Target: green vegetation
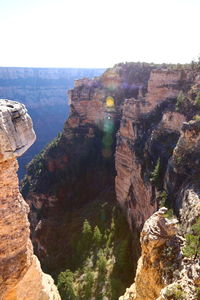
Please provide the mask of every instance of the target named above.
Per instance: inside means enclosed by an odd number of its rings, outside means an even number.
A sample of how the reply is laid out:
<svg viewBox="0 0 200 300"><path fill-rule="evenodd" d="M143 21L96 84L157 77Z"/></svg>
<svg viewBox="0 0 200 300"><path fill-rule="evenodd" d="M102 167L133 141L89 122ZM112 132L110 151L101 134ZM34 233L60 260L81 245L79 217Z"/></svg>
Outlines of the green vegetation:
<svg viewBox="0 0 200 300"><path fill-rule="evenodd" d="M168 209L164 216L166 217L164 218L173 219L175 217L173 211L173 209L169 208Z"/></svg>
<svg viewBox="0 0 200 300"><path fill-rule="evenodd" d="M175 285L171 285L165 289L165 291L164 296L168 299L178 300L179 299L186 299L186 294L183 290L182 287L178 284L173 284Z"/></svg>
<svg viewBox="0 0 200 300"><path fill-rule="evenodd" d="M159 207L164 207L166 204L167 198L168 196L166 191L164 190L160 192L159 197Z"/></svg>
<svg viewBox="0 0 200 300"><path fill-rule="evenodd" d="M41 152L36 155L26 167L28 171L28 175L33 175L36 177L41 173L45 166L45 154L50 150L51 152L55 150L58 145L59 142L61 138L61 133L58 133L57 137L50 142Z"/></svg>
<svg viewBox="0 0 200 300"><path fill-rule="evenodd" d="M131 238L126 220L119 209L113 206L112 214L109 225L105 223L104 218L107 213L103 205L100 212L100 219L92 224L86 219L84 220L81 233L79 237L76 237L76 241L78 238L78 243L74 243L74 255L76 258L70 269L68 268L63 272L58 275L58 280L57 285L62 298L63 300L70 299L85 300L94 299L101 300L104 296L111 300L116 300L123 294L127 286L132 282L134 274L134 270L132 262L131 251ZM79 258L77 263L77 257Z"/></svg>
<svg viewBox="0 0 200 300"><path fill-rule="evenodd" d="M158 158L157 162L154 169L151 174L150 177L150 181L158 187L160 187L160 183L161 179L160 177L161 173L161 167L160 158Z"/></svg>
<svg viewBox="0 0 200 300"><path fill-rule="evenodd" d="M191 232L185 235L186 240L186 244L184 248L183 249L183 255L187 257L193 257L195 260L200 254L200 220L199 218L195 224L191 226Z"/></svg>
<svg viewBox="0 0 200 300"><path fill-rule="evenodd" d="M62 300L72 300L76 299L73 285L74 277L73 273L69 270L64 271L66 272L61 272L58 278L58 287L60 294L62 298Z"/></svg>
<svg viewBox="0 0 200 300"><path fill-rule="evenodd" d="M193 120L199 121L200 119L200 115L195 115L193 118Z"/></svg>
<svg viewBox="0 0 200 300"><path fill-rule="evenodd" d="M178 112L185 101L186 98L185 97L184 93L181 91L180 91L178 96L177 99L176 105L176 109Z"/></svg>
<svg viewBox="0 0 200 300"><path fill-rule="evenodd" d="M195 290L195 295L197 300L200 300L200 287L196 287Z"/></svg>
<svg viewBox="0 0 200 300"><path fill-rule="evenodd" d="M164 207L168 208L167 212L165 213L164 217L170 219L174 218L175 216L173 212L173 209L169 207L169 203L167 203L168 194L167 193L165 190L161 190L163 191L160 191L158 199L159 208Z"/></svg>

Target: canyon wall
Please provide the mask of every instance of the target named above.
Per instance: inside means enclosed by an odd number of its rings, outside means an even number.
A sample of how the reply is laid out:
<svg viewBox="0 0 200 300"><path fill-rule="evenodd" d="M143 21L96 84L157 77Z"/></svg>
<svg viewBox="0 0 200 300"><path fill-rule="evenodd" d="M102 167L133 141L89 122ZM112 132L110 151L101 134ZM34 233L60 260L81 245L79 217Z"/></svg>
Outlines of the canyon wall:
<svg viewBox="0 0 200 300"><path fill-rule="evenodd" d="M175 111L175 107L176 99L181 89L182 81L184 76L182 71L167 70L163 70L152 70L148 85L148 91L145 97L141 97L137 99L131 98L125 100L119 131L117 138L116 157L115 162L117 174L116 181L116 190L117 200L127 212L129 222L141 229L146 219L151 216L153 212L157 209L157 205L155 191L155 187L150 180L150 173L158 158L161 157L163 165L170 155L177 140L179 135L180 129L185 118L185 116Z"/></svg>
<svg viewBox="0 0 200 300"><path fill-rule="evenodd" d="M18 173L21 180L25 172L25 167L35 155L39 153L62 129L65 121L69 113L69 108L67 96L67 90L73 87L73 83L75 79L85 77L94 77L100 75L105 70L101 69L80 69L48 68L24 68L4 67L0 67L0 98L5 99L15 100L25 104L33 121L35 131L37 136L37 140L34 144L24 155L19 158L19 169Z"/></svg>
<svg viewBox="0 0 200 300"><path fill-rule="evenodd" d="M35 141L35 134L33 130L31 118L28 115L24 105L14 101L4 100L0 100L0 203L1 207L0 214L0 271L1 275L0 284L0 299L5 300L24 300L61 299L51 277L43 273L41 269L40 264L37 258L33 253L33 248L29 236L30 234L28 216L29 208L19 191L19 184L17 174L18 164L16 158L23 154Z"/></svg>
<svg viewBox="0 0 200 300"><path fill-rule="evenodd" d="M49 147L33 160L29 167L22 186L22 192L31 209L30 216L32 228L32 240L37 254L45 270L55 275L66 266L66 252L71 253L71 247L72 239L69 228L72 224L71 218L75 218L89 206L100 201L104 200L110 203L115 202L115 168L114 157L116 142L116 133L119 127L123 104L124 100L128 97L137 97L146 93L149 76L153 66L136 64L125 64L106 71L103 75L93 80L85 79L75 81L74 89L69 91L69 97L71 108L71 113L65 124L61 136L52 142ZM139 78L132 72L132 68L145 75ZM77 223L76 228L77 232L81 231L80 221L84 221L82 216ZM87 213L87 219L92 217L92 211Z"/></svg>
<svg viewBox="0 0 200 300"><path fill-rule="evenodd" d="M199 92L198 78L199 72L190 70L171 72L171 79L169 70L153 71L152 77L156 79L154 83L151 78L149 82L148 93L144 101L151 100L152 113L150 110L151 124L147 123L148 118L143 118L141 122L146 122L147 126L141 125L140 117L136 119L138 115L136 108L131 111L130 104L134 107L136 101L126 100L129 108L123 115L120 128L118 145L117 149L121 163L115 166L119 169L116 180L117 197L126 211L131 224L141 228L147 217L145 210L151 215L152 210L156 209L165 204L173 209L179 218L178 220L170 220L170 214L167 208L162 208L147 220L142 230L140 239L142 252L138 264L135 282L120 299L140 300L145 299L199 299L199 284L200 272L198 264L199 250L198 235L200 215L199 204L199 137L199 107L196 99ZM151 164L159 161L159 168L152 169ZM137 138L140 133L140 145L138 153ZM122 146L129 137L132 137L126 147ZM147 111L140 109L139 115ZM153 177L157 169L157 178ZM151 202L152 190L154 202ZM137 168L132 164L135 160ZM148 186L151 193L147 194ZM152 106L154 99L156 106ZM142 222L138 215L143 217ZM155 119L153 112L157 114ZM131 122L127 122L131 117Z"/></svg>
<svg viewBox="0 0 200 300"><path fill-rule="evenodd" d="M89 208L88 204L96 203L96 199L106 198L110 204L116 198L126 216L132 232L134 260L136 264L139 251L139 241L138 237L146 220L164 204L171 208L179 217L181 226L181 232L171 234L171 223L166 218L165 209L152 216L153 223L147 221L141 237L142 257L139 262L133 294L127 292L124 299L154 299L165 296L162 291L174 280L185 289L180 277L175 277L174 273L177 269L184 273L185 282L189 281L187 273L190 264L183 259L182 250L184 246L184 236L199 218L199 134L199 105L196 99L199 91L199 72L191 69L162 68L152 65L126 63L117 65L112 69L107 70L103 75L93 80L85 79L75 81L74 88L69 93L71 112L61 135L49 145L49 147L33 160L28 169L27 175L23 183L23 194L31 209L30 216L32 232L32 238L36 252L45 268L53 274L57 273L64 268L65 253L70 251L71 235L70 230L80 230L80 226L74 227L73 221ZM179 266L169 255L168 259L174 266L169 271L163 257L168 248L172 249L172 255L177 250L180 255ZM195 296L195 285L193 281L191 290L184 292ZM148 279L152 275L151 285L148 290ZM88 211L87 218L94 213ZM154 237L157 241L154 245ZM144 275L146 271L148 276Z"/></svg>
<svg viewBox="0 0 200 300"><path fill-rule="evenodd" d="M147 220L142 230L140 239L142 251L141 256L139 260L134 284L126 290L126 293L119 300L128 300L156 299L160 300L167 299L199 299L200 278L199 257L200 250L199 245L200 200L199 169L199 162L198 158L200 153L199 141L200 133L199 121L192 120L183 124L180 137L174 150L164 177L164 183L166 190L171 198L171 204L179 215L178 221L175 216L171 219L167 208L163 207Z"/></svg>

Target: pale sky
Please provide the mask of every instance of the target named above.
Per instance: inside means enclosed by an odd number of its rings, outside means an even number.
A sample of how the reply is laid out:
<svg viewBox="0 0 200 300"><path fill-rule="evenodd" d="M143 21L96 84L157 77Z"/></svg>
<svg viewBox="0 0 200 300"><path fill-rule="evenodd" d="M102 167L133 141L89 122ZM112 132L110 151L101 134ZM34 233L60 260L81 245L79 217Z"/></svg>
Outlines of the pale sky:
<svg viewBox="0 0 200 300"><path fill-rule="evenodd" d="M74 0L0 0L0 66L40 67L111 67L116 63L130 61L142 61L160 63L164 62L171 63L185 63L197 58L200 54L200 0Z"/></svg>

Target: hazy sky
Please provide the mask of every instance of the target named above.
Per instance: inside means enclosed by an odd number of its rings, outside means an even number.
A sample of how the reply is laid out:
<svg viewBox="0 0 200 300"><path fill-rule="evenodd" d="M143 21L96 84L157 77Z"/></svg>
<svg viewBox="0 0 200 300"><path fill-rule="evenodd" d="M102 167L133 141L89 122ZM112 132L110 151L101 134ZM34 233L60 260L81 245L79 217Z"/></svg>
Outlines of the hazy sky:
<svg viewBox="0 0 200 300"><path fill-rule="evenodd" d="M0 0L0 66L61 67L109 67L116 63L128 61L165 62L189 62L200 55L200 0L73 0Z"/></svg>

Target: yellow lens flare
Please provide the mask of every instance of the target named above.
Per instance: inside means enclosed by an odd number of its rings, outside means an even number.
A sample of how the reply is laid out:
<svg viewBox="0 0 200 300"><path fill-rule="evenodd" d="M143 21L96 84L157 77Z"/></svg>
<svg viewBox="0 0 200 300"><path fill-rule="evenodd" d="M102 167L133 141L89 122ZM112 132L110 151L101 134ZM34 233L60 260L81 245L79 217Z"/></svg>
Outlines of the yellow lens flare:
<svg viewBox="0 0 200 300"><path fill-rule="evenodd" d="M106 98L106 107L111 108L115 106L114 99L113 97L109 96Z"/></svg>

